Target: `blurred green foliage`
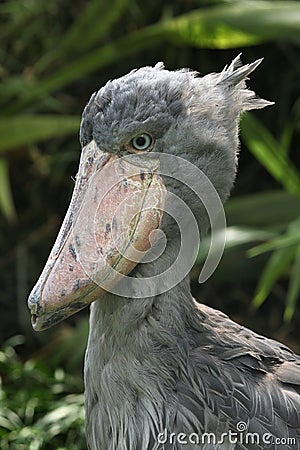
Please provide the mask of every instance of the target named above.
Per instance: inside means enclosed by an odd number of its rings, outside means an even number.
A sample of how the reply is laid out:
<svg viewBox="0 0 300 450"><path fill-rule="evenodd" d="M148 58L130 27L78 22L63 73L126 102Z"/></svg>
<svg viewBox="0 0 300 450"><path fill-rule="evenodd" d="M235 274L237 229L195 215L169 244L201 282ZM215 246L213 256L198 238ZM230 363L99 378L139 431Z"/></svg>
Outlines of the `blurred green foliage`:
<svg viewBox="0 0 300 450"><path fill-rule="evenodd" d="M16 346L22 344L24 339L20 336L16 336L7 342L0 351L0 371L1 375L0 396L0 434L1 450L37 450L45 448L72 450L85 449L83 396L82 389L82 381L80 377L65 373L61 368L51 369L38 361L30 359L23 363L15 350Z"/></svg>
<svg viewBox="0 0 300 450"><path fill-rule="evenodd" d="M81 112L91 94L109 79L120 76L133 68L163 60L169 70L184 66L206 73L220 70L242 50L245 63L264 56L265 62L252 77L251 86L263 97L276 102L274 107L244 117L241 124L242 147L238 180L231 200L227 203L228 239L222 261L212 278L201 287L196 283L199 267L192 271L192 288L197 298L223 310L239 321L262 333L278 338L299 349L300 314L297 306L300 290L300 154L299 150L300 108L300 3L296 1L184 0L140 3L136 0L54 0L50 2L38 0L11 0L1 2L0 93L0 274L2 315L0 319L0 342L16 334L25 336L22 346L19 341L7 341L0 353L1 380L0 429L1 449L84 449L81 370L88 329L86 313L82 313L51 331L36 335L32 332L26 304L26 298L44 263L68 203L79 158L78 132ZM205 252L204 245L196 264L202 263Z"/></svg>

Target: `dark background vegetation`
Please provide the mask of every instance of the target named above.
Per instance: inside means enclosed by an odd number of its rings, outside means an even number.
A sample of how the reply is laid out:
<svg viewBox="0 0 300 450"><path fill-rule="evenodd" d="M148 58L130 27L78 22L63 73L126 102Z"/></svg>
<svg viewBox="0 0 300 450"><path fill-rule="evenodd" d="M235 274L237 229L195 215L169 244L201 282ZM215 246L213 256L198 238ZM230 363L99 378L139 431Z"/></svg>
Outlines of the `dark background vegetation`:
<svg viewBox="0 0 300 450"><path fill-rule="evenodd" d="M207 284L199 285L196 280L204 257L200 254L192 275L192 288L196 298L227 313L235 320L259 332L282 341L299 352L300 318L298 301L300 289L300 32L300 3L295 1L179 0L175 1L83 0L13 0L0 3L0 99L1 107L0 130L0 345L0 370L2 383L0 387L0 431L1 449L60 449L77 450L85 448L83 428L82 364L88 329L87 310L51 330L39 334L32 331L26 304L27 297L45 262L68 204L73 186L72 176L76 174L80 150L78 132L81 112L91 94L109 79L121 76L133 68L164 61L168 69L190 67L204 74L220 70L242 51L244 63L264 56L264 62L252 76L249 85L262 97L276 102L275 106L244 116L241 125L242 145L238 178L232 197L226 207L229 228L226 250L219 268Z"/></svg>

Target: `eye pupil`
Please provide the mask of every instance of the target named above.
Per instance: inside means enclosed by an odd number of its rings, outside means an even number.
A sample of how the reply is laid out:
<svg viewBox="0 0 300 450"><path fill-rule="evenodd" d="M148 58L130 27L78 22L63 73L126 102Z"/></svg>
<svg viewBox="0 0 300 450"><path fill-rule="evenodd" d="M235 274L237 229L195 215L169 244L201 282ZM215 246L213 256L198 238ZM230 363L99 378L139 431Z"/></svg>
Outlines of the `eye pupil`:
<svg viewBox="0 0 300 450"><path fill-rule="evenodd" d="M142 147L145 145L146 141L145 137L144 136L140 136L136 139L135 143L136 141L137 146Z"/></svg>
<svg viewBox="0 0 300 450"><path fill-rule="evenodd" d="M151 146L152 142L152 138L149 134L145 133L137 136L132 139L131 144L134 149L142 151L142 150L146 150Z"/></svg>

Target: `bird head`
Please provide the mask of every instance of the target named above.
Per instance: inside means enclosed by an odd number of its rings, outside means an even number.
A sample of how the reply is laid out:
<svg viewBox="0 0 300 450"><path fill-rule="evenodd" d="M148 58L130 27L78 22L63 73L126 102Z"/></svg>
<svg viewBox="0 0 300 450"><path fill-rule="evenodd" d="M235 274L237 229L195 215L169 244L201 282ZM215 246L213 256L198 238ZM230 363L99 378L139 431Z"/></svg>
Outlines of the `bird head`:
<svg viewBox="0 0 300 450"><path fill-rule="evenodd" d="M170 240L176 233L174 219L164 212L168 201L168 191L180 197L193 211L202 231L207 227L203 205L194 198L189 187L181 185L175 170L189 172L189 165L181 164L182 160L196 167L212 185L222 202L227 198L234 183L239 143L238 138L238 125L240 116L243 111L265 107L271 103L256 96L245 84L248 75L260 64L261 60L244 66L238 57L221 72L199 77L197 73L186 69L171 71L165 70L161 63L154 66L141 68L108 83L92 96L84 110L80 129L81 157L72 199L56 241L43 271L29 298L33 329L40 330L50 327L94 301L98 301L136 267L151 247L157 229L162 229Z"/></svg>

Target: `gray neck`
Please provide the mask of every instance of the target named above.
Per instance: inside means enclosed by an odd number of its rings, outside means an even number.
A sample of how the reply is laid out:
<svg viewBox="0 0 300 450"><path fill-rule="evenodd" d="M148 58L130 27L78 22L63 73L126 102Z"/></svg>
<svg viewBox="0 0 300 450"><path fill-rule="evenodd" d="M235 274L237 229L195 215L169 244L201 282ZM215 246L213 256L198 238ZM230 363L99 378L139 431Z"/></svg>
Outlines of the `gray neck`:
<svg viewBox="0 0 300 450"><path fill-rule="evenodd" d="M87 436L91 438L89 445L93 449L113 448L117 450L127 450L135 448L153 448L149 444L152 438L167 426L172 430L172 422L176 408L174 396L179 367L187 367L188 347L191 343L192 336L187 332L197 326L196 310L189 286L189 276L186 276L179 284L172 289L159 295L146 298L131 299L108 294L102 299L93 303L91 309L89 339L85 363L85 400ZM155 263L139 265L135 274L150 276L158 271L158 264L164 264L161 258ZM138 441L131 441L134 437ZM166 254L170 256L170 250Z"/></svg>
<svg viewBox="0 0 300 450"><path fill-rule="evenodd" d="M190 292L188 275L182 282L169 291L153 297L132 299L121 297L109 293L102 300L94 302L91 307L90 324L90 341L93 345L93 352L97 348L98 359L105 365L111 358L119 353L125 353L129 356L144 359L153 346L169 346L175 349L184 337L195 313L194 301Z"/></svg>
<svg viewBox="0 0 300 450"><path fill-rule="evenodd" d="M128 346L128 351L138 353L139 351L143 353L147 345L153 345L154 341L159 345L163 345L166 336L171 335L173 340L177 336L181 340L195 313L194 301L191 295L189 275L187 275L176 285L176 280L180 279L173 268L172 273L175 280L173 288L149 297L141 298L127 298L108 293L104 298L92 304L90 324L91 332L94 336L93 345L99 345L99 352L100 358L108 345L103 336L109 336L109 342L121 351ZM140 279L146 278L151 279L156 275L163 272L172 264L178 252L178 240L169 241L165 252L157 259L151 263L139 264L131 275ZM160 290L163 280L158 281L153 278L153 290ZM170 274L164 279L169 280ZM105 358L109 358L109 353Z"/></svg>

